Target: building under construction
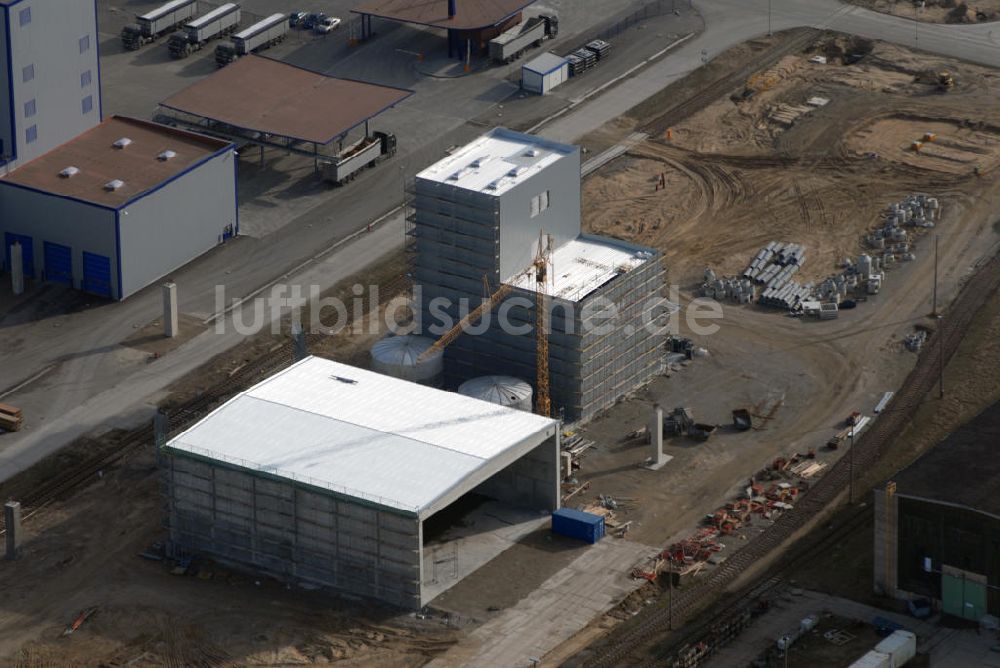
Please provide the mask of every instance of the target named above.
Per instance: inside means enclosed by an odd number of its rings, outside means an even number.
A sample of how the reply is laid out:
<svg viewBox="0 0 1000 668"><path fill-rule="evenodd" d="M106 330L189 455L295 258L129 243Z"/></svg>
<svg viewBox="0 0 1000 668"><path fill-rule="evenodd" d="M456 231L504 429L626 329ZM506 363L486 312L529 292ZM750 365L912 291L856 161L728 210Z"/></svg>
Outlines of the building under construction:
<svg viewBox="0 0 1000 668"><path fill-rule="evenodd" d="M545 371L544 356L538 357L539 346L548 346L547 361L552 413L570 420L587 419L650 378L661 368L663 336L656 332L664 277L658 251L607 238L581 234L580 148L497 128L416 175L413 185L407 231L414 260L415 299L419 301L420 329L426 336L439 337L491 294L494 300L487 312L445 349L445 382L449 388L478 375L506 373L538 383ZM544 304L547 337L538 337L537 304Z"/></svg>

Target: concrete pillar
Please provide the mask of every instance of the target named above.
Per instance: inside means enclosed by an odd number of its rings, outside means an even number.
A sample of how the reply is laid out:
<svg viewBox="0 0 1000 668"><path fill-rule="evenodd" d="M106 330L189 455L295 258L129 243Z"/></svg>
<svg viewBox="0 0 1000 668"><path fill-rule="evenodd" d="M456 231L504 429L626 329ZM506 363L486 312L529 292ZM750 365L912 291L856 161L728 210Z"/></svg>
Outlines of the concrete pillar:
<svg viewBox="0 0 1000 668"><path fill-rule="evenodd" d="M663 411L660 405L656 404L653 408L648 430L652 452L647 467L652 470L658 470L673 458L663 453Z"/></svg>
<svg viewBox="0 0 1000 668"><path fill-rule="evenodd" d="M164 337L171 338L177 336L179 330L178 319L177 292L177 285L173 282L168 282L163 285L163 303L164 313L163 317L164 329Z"/></svg>
<svg viewBox="0 0 1000 668"><path fill-rule="evenodd" d="M10 260L12 280L12 291L15 296L22 294L24 290L23 258L22 253L22 245L18 242L14 242L10 248Z"/></svg>
<svg viewBox="0 0 1000 668"><path fill-rule="evenodd" d="M874 493L874 539L873 562L873 588L876 593L894 599L897 594L898 532L898 501L895 495L896 487L895 482L889 481L882 490L876 489Z"/></svg>
<svg viewBox="0 0 1000 668"><path fill-rule="evenodd" d="M18 559L19 553L21 518L21 510L20 503L15 501L9 501L4 505L6 548L5 557L8 561Z"/></svg>

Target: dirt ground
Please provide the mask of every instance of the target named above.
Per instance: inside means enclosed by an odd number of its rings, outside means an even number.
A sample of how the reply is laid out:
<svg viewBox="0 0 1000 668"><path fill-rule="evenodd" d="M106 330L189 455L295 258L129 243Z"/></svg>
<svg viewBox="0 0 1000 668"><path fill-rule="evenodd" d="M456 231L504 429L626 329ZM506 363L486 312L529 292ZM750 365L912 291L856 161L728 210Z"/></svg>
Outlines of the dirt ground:
<svg viewBox="0 0 1000 668"><path fill-rule="evenodd" d="M660 247L672 282L682 287L677 300L687 306L707 264L721 274L742 270L755 252L772 239L806 244L808 256L803 276L817 278L833 272L837 261L860 252L859 238L887 204L913 192L928 192L943 200L940 302L947 304L974 263L1000 239L995 221L1000 195L995 154L979 157L1000 124L995 73L955 62L927 64L894 47L876 44L871 56L854 65L803 63L812 53L787 58L752 82L768 89L735 103L727 95L674 128L670 140L657 136L587 179L584 192L585 229ZM67 500L52 504L28 523L24 559L0 566L0 665L279 665L339 661L346 665L420 665L462 638L442 617L419 619L310 592L290 591L268 580L257 581L203 564L200 576L171 576L162 564L136 556L163 536L158 481L149 451ZM598 445L586 454L578 478L592 482L592 489L573 503L591 502L596 494L610 494L624 502L618 520L634 522L628 538L655 546L687 533L773 457L820 447L852 409L870 410L883 391L896 387L914 363L899 342L917 324L929 324L931 282L925 242L918 247L918 260L892 271L882 294L831 322L792 319L762 308L725 304L719 333L695 338L710 354L650 383L583 430ZM645 424L653 402L691 407L700 421L726 424L731 409L745 405L764 417L750 433L723 429L706 444L670 438L665 449L674 459L657 474L642 468L646 448L623 440L625 433ZM543 550L534 536L473 574L451 593L454 608L510 607L519 599L497 585L521 579ZM255 357L287 342L284 334L254 339L175 387L166 405L176 405L211 388ZM366 351L381 331L367 330L317 341L311 351L355 364L367 364ZM831 101L784 128L769 121L777 104L796 105L817 94ZM947 68L955 73L959 85L946 95L913 81L919 67ZM932 147L957 153L910 155L905 148L911 134L934 130L942 140ZM63 627L91 605L99 609L74 635L61 638ZM379 283L397 282L403 267L400 257L377 269ZM747 53L739 48L715 61L736 68ZM602 142L630 129L624 118L599 135ZM865 148L856 137L865 132L882 143L878 149ZM968 410L956 391L955 417ZM973 159L982 162L979 176L973 173ZM667 188L654 190L662 172Z"/></svg>
<svg viewBox="0 0 1000 668"><path fill-rule="evenodd" d="M971 23L1000 20L1000 3L996 0L976 0L972 2L963 2L959 0L927 0L919 4L909 0L848 0L852 3L882 13L904 17L912 20L915 16L919 22L938 23Z"/></svg>
<svg viewBox="0 0 1000 668"><path fill-rule="evenodd" d="M705 265L724 275L741 272L759 248L772 240L797 242L807 246L807 261L799 275L802 281L825 278L846 257L863 252L857 241L889 203L915 191L933 193L949 203L961 203L985 186L1000 160L1000 114L993 103L1000 89L996 71L942 60L929 61L894 45L875 43L869 56L849 66L830 56L826 65L811 63L810 56L851 50L844 39L827 39L806 53L786 56L775 66L749 79L747 87L758 91L748 99L723 97L658 137L639 146L586 181L584 196L594 203L584 209L586 230L656 246L664 252L671 281L686 285L700 280ZM954 71L958 83L950 93L938 93L934 85L922 82L925 69ZM790 126L775 119L774 113L790 109L804 111ZM927 133L936 135L917 154L909 147ZM805 103L814 96L830 100L824 107L810 107ZM723 57L745 57L745 48ZM662 174L665 188L656 186Z"/></svg>

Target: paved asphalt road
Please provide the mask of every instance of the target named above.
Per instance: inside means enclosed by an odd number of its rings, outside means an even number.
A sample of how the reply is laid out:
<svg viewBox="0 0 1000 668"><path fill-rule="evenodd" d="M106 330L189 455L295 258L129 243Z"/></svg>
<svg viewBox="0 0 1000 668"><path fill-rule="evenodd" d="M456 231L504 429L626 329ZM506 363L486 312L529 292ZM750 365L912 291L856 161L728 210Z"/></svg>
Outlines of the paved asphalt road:
<svg viewBox="0 0 1000 668"><path fill-rule="evenodd" d="M32 337L44 336L47 328L97 325L107 345L68 354L63 362L71 365L72 373L64 373L48 388L44 377L37 382L46 392L75 393L90 397L56 418L18 434L7 434L0 445L0 481L99 425L126 425L149 416L158 392L179 377L238 341L238 336L202 335L148 366L133 352L116 345L133 326L147 322L136 305L123 305L106 305L92 311L47 319L33 328ZM597 128L730 47L768 32L768 0L714 0L693 3L704 19L705 30L633 76L540 128L541 134L570 142ZM771 27L774 31L801 26L815 26L876 38L989 65L1000 66L1000 45L993 35L993 24L951 26L915 23L908 19L880 14L830 0L771 0ZM393 217L380 232L364 236L309 268L312 277L293 277L290 282L329 284L400 246L400 221ZM205 303L220 275L235 277L258 261L253 258L270 251L257 246L250 258L237 252L241 239L232 252L212 254L195 262L185 273L202 277L187 283L187 289L200 292ZM284 243L267 258L269 266L287 268L315 253L314 236L301 229L289 233L301 238L302 243ZM383 189L371 188L351 204L351 220L364 221L387 206ZM258 286L247 279L233 291L246 293ZM4 400L16 403L20 394L16 391ZM95 317L106 310L109 317ZM318 278L317 265L324 270ZM6 341L12 348L18 341Z"/></svg>

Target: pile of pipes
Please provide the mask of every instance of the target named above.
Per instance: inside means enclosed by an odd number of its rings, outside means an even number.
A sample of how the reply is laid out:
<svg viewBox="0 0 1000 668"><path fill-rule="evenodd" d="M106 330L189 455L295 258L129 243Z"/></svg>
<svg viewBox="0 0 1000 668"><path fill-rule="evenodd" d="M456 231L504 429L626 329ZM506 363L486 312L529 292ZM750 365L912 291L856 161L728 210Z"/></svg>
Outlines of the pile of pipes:
<svg viewBox="0 0 1000 668"><path fill-rule="evenodd" d="M908 196L899 202L891 204L886 213L881 227L874 229L865 240L873 248L886 250L887 255L900 255L905 260L913 260L908 244L908 234L903 227L907 225L922 228L932 228L940 217L940 206L937 198L918 194ZM905 247L899 245L905 243Z"/></svg>
<svg viewBox="0 0 1000 668"><path fill-rule="evenodd" d="M791 278L805 262L805 246L793 243L769 242L755 257L742 275L744 279L751 280L764 287L758 300L760 304L793 310L797 308L800 302L808 298L812 291L812 285L802 285Z"/></svg>
<svg viewBox="0 0 1000 668"><path fill-rule="evenodd" d="M746 304L753 301L755 294L755 287L751 280L744 278L727 278L719 279L713 270L706 268L705 273L705 279L700 291L702 296L712 298L717 300L728 299L738 303Z"/></svg>

